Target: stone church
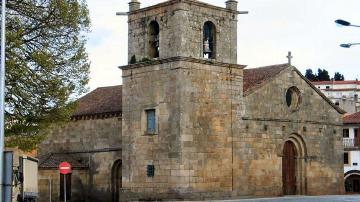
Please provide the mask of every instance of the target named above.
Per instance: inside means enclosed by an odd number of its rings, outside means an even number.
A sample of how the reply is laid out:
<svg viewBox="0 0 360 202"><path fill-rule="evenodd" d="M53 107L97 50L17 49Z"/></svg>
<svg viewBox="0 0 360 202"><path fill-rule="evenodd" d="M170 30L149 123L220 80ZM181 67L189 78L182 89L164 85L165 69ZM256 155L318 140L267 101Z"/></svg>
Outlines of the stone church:
<svg viewBox="0 0 360 202"><path fill-rule="evenodd" d="M266 196L342 194L344 190L343 167L342 120L344 112L330 101L316 88L290 63L245 70L246 66L237 64L237 24L238 14L245 13L237 11L237 0L227 0L225 9L195 0L171 0L145 8L140 8L140 1L131 0L128 14L129 32L129 65L121 67L123 75L123 85L98 89L80 99L78 107L69 123L55 127L48 139L39 145L41 188L44 197L49 191L47 179L54 179L53 184L58 186L54 198L59 198L61 178L54 169L60 161L66 160L78 166L71 175L73 201L166 200L235 198Z"/></svg>

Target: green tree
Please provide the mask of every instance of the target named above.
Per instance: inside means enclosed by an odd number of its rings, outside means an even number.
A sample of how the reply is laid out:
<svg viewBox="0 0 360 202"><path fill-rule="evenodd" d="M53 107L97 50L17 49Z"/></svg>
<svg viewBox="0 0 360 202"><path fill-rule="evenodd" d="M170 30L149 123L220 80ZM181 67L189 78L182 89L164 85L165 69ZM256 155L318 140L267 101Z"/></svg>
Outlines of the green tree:
<svg viewBox="0 0 360 202"><path fill-rule="evenodd" d="M338 72L335 72L334 78L332 78L336 81L344 81L345 79L344 75Z"/></svg>
<svg viewBox="0 0 360 202"><path fill-rule="evenodd" d="M89 77L89 62L85 47L86 40L85 35L89 30L90 22L86 0L7 0L6 65L6 84L5 107L6 135L37 135L43 129L47 128L51 123L68 118L74 105L70 104L70 97L75 97L85 92Z"/></svg>
<svg viewBox="0 0 360 202"><path fill-rule="evenodd" d="M312 69L307 69L305 75L306 78L311 81L316 81L317 80L316 76L317 77L313 72Z"/></svg>
<svg viewBox="0 0 360 202"><path fill-rule="evenodd" d="M319 67L317 75L317 80L320 81L330 81L330 77L328 71L324 69L320 69Z"/></svg>

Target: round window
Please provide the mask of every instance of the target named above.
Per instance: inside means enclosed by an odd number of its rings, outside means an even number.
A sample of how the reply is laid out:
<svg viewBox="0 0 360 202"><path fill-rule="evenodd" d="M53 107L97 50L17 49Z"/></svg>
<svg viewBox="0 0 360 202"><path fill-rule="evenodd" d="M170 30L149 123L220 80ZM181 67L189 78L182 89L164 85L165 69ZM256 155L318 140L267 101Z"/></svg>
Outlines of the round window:
<svg viewBox="0 0 360 202"><path fill-rule="evenodd" d="M293 111L294 111L298 110L299 106L301 103L301 97L299 89L295 87L292 87L288 89L286 93L286 103L289 108Z"/></svg>

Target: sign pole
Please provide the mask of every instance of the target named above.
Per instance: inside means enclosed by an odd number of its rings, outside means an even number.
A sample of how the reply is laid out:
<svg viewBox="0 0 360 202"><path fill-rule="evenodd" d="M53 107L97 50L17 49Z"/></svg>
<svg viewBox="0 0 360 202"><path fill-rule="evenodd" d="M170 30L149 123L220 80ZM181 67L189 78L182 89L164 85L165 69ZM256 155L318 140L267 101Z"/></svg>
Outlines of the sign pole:
<svg viewBox="0 0 360 202"><path fill-rule="evenodd" d="M6 0L2 0L1 11L1 57L0 78L0 186L0 202L2 202L4 198L4 185L3 187L4 174L3 170L4 166L4 111L5 113L4 106L5 76L5 29L6 31L5 24L6 2Z"/></svg>
<svg viewBox="0 0 360 202"><path fill-rule="evenodd" d="M64 192L64 202L68 201L67 200L67 196L66 183L66 177L70 172L71 174L71 169L72 171L71 165L67 162L61 162L59 166L59 170L60 174L64 175L64 186L63 184Z"/></svg>
<svg viewBox="0 0 360 202"><path fill-rule="evenodd" d="M62 175L64 176L64 202L66 202L67 201L66 196L67 195L66 192L66 174Z"/></svg>

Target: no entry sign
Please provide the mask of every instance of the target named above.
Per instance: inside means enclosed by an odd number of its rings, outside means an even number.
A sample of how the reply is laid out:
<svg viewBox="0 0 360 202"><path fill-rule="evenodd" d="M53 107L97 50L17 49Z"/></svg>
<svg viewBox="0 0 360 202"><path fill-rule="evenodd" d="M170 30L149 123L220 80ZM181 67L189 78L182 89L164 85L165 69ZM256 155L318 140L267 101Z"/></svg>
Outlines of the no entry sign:
<svg viewBox="0 0 360 202"><path fill-rule="evenodd" d="M71 165L67 162L61 162L59 166L59 170L61 174L65 175L71 173Z"/></svg>

